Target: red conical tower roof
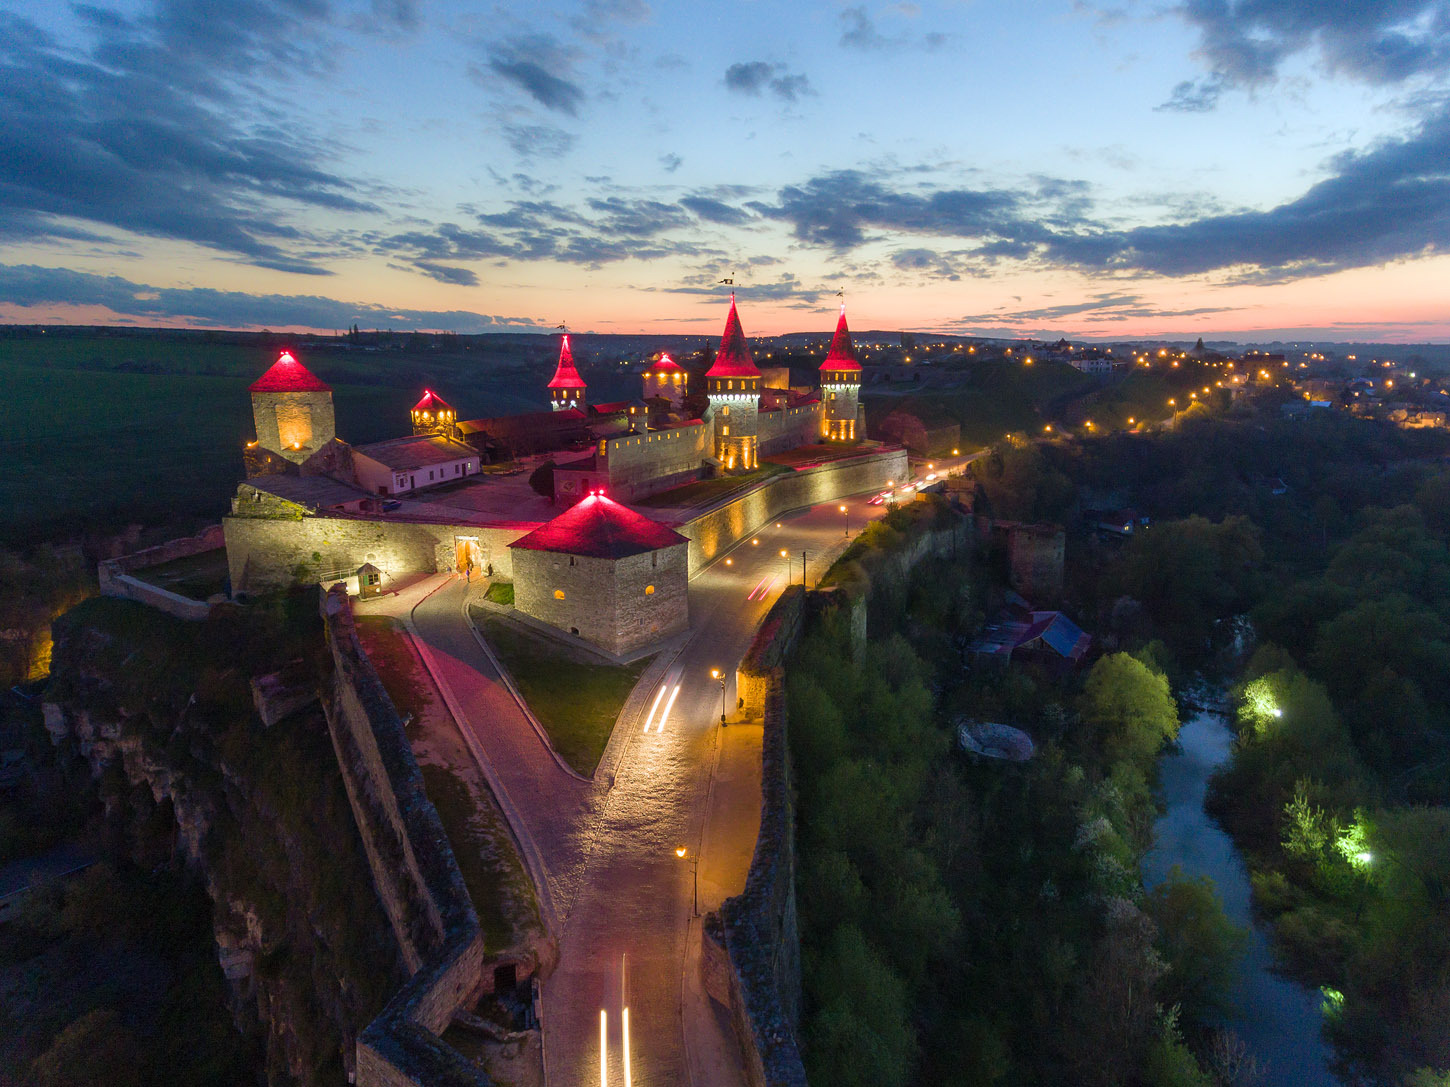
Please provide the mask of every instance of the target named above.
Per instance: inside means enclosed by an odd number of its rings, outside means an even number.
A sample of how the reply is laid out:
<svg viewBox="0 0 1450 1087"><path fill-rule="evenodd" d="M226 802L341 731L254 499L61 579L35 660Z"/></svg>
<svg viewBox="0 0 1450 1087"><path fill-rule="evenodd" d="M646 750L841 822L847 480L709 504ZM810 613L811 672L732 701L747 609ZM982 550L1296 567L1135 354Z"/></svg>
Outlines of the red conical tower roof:
<svg viewBox="0 0 1450 1087"><path fill-rule="evenodd" d="M657 371L674 372L683 369L671 357L668 353L662 353L660 358L651 369Z"/></svg>
<svg viewBox="0 0 1450 1087"><path fill-rule="evenodd" d="M582 389L587 386L575 366L567 332L562 338L559 361L555 373L546 386L551 389L560 388L570 389L575 388Z"/></svg>
<svg viewBox="0 0 1450 1087"><path fill-rule="evenodd" d="M425 389L424 395L411 409L414 413L427 411L431 412L451 410L451 406L434 392Z"/></svg>
<svg viewBox="0 0 1450 1087"><path fill-rule="evenodd" d="M320 380L298 361L289 351L283 350L278 359L248 390L253 393L272 392L303 392L308 391L331 392L331 388Z"/></svg>
<svg viewBox="0 0 1450 1087"><path fill-rule="evenodd" d="M758 378L762 376L755 364L744 336L733 295L725 328L715 362L705 376L709 378L732 377Z"/></svg>
<svg viewBox="0 0 1450 1087"><path fill-rule="evenodd" d="M853 341L848 328L843 304L837 326L828 353L820 369L840 370L845 371L853 370L860 371L861 367L856 355Z"/></svg>

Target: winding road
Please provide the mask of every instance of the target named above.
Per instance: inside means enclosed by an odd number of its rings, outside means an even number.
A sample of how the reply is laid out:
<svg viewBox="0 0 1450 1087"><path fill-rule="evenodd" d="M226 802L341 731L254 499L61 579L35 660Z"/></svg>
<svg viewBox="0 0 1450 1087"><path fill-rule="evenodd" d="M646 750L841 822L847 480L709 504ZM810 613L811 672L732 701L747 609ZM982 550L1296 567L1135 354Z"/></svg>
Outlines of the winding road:
<svg viewBox="0 0 1450 1087"><path fill-rule="evenodd" d="M547 1081L552 1084L640 1087L735 1087L744 1083L743 1060L726 1012L703 995L698 982L699 918L742 889L760 825L760 722L719 725L722 709L735 716L734 672L758 625L788 582L802 579L802 553L812 583L864 524L885 511L860 495L785 514L694 575L689 590L691 630L687 641L655 658L622 716L595 782L567 771L500 677L495 663L466 617L469 593L480 591L454 578L433 581L399 602L411 606L410 631L523 847L550 930L559 940L559 962L545 985L542 1022ZM724 692L711 670L727 679Z"/></svg>

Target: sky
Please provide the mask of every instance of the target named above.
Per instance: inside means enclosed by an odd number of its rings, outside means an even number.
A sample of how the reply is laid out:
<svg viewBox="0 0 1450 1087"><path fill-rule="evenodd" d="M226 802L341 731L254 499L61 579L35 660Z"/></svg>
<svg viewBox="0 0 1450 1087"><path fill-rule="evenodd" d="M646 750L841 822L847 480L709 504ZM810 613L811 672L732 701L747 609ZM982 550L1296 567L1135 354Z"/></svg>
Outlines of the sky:
<svg viewBox="0 0 1450 1087"><path fill-rule="evenodd" d="M121 3L0 0L0 322L118 324L332 331L350 326L485 331L718 332L733 281L748 335L830 329L842 297L853 327L982 335L1450 341L1450 0L1113 0L961 0L902 3L606 0L496 5L414 0L133 0Z"/></svg>

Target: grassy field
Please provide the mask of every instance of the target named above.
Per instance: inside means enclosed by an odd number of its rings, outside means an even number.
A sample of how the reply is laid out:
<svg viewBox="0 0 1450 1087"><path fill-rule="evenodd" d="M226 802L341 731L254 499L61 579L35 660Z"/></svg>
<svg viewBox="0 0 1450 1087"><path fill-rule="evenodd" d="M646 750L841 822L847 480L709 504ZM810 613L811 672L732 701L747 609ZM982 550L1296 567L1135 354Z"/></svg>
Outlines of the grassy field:
<svg viewBox="0 0 1450 1087"><path fill-rule="evenodd" d="M116 528L127 523L196 525L220 518L242 474L242 448L254 433L246 387L233 378L92 372L0 363L0 381L8 392L0 402L0 452L9 467L0 479L1 541L13 543ZM335 386L338 431L351 441L371 441L406 431L406 392L378 387Z"/></svg>
<svg viewBox="0 0 1450 1087"><path fill-rule="evenodd" d="M579 774L592 775L605 749L616 720L634 686L652 657L623 667L589 662L554 642L476 607L470 614L530 708L549 735L555 749Z"/></svg>

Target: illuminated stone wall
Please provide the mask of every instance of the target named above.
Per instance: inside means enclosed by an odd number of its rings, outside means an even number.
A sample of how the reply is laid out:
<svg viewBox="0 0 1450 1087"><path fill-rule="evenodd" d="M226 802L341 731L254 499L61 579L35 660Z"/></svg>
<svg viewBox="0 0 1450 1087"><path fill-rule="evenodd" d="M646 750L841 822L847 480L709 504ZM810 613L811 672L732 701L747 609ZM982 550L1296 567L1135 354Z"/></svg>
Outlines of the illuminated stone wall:
<svg viewBox="0 0 1450 1087"><path fill-rule="evenodd" d="M817 440L820 429L822 405L818 403L811 403L797 407L758 412L757 423L759 450L761 456L782 452Z"/></svg>
<svg viewBox="0 0 1450 1087"><path fill-rule="evenodd" d="M331 391L318 390L278 392L255 392L251 394L257 441L261 447L299 465L335 438L335 421Z"/></svg>
<svg viewBox="0 0 1450 1087"><path fill-rule="evenodd" d="M692 573L766 522L786 511L867 491L884 489L888 480L904 480L907 469L906 450L893 448L864 452L851 458L802 469L786 476L774 477L736 498L680 526L676 530L690 539L689 566Z"/></svg>
<svg viewBox="0 0 1450 1087"><path fill-rule="evenodd" d="M574 504L594 488L602 488L611 497L623 502L645 497L698 477L702 464L711 453L708 425L698 424L600 440L597 444L593 470L572 471L565 466L555 470L555 494L562 503Z"/></svg>
<svg viewBox="0 0 1450 1087"><path fill-rule="evenodd" d="M688 629L686 545L681 545L615 560L522 549L513 550L514 606L526 615L578 636L614 655L624 655Z"/></svg>
<svg viewBox="0 0 1450 1087"><path fill-rule="evenodd" d="M303 517L289 520L271 516L230 516L223 521L233 591L255 594L284 589L295 584L330 583L351 577L363 563L370 562L383 571L385 591L394 579L421 573L453 572L458 537L477 538L485 569L491 565L496 577L513 578L512 555L506 545L529 531L529 527L503 528L393 521L363 517Z"/></svg>

